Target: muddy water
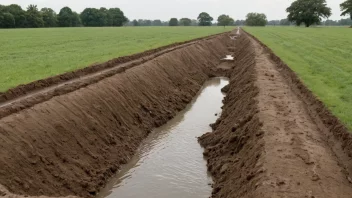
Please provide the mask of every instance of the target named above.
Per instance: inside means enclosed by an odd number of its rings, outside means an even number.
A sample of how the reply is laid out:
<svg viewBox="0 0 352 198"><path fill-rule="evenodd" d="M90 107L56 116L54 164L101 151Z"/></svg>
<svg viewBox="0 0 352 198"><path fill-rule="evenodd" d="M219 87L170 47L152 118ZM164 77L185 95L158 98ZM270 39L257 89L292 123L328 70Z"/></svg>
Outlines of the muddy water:
<svg viewBox="0 0 352 198"><path fill-rule="evenodd" d="M163 126L154 130L142 144L136 154L127 165L125 165L119 173L101 192L97 197L122 198L180 198L205 198L210 196L212 190L210 186L212 179L207 173L206 164L202 154L203 150L199 145L196 138L206 132L211 131L209 124L214 122L221 112L222 100L224 96L221 92L221 88L228 84L228 80L224 78L213 78L205 83L203 87L199 93L188 106L173 119Z"/></svg>

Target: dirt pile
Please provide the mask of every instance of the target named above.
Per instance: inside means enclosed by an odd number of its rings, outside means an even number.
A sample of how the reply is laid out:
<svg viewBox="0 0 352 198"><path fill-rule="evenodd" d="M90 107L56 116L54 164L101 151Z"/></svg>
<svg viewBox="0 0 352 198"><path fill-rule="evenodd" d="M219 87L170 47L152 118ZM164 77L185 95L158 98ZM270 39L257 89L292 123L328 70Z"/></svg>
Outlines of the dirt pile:
<svg viewBox="0 0 352 198"><path fill-rule="evenodd" d="M261 129L262 124L258 117L258 107L256 98L258 94L258 89L255 84L256 80L255 69L255 55L252 44L247 37L241 36L236 40L234 52L236 59L235 65L230 77L230 84L222 90L227 92L224 102L223 111L218 121L212 125L214 132L208 133L199 138L200 144L205 147L204 156L208 158L208 169L213 176L215 181L213 193L213 197L242 197L250 194L254 192L256 183L260 180L259 174L262 170L261 165L256 165L259 160L264 146L262 141L263 133Z"/></svg>
<svg viewBox="0 0 352 198"><path fill-rule="evenodd" d="M236 59L229 86L223 89L228 93L224 101L223 113L219 120L213 125L214 131L206 134L199 138L200 144L206 148L204 154L208 160L208 168L215 180L213 197L350 197L352 193L352 181L350 175L350 171L352 167L350 142L352 137L347 130L309 90L305 87L292 70L267 48L257 40L244 33L236 41L234 50Z"/></svg>
<svg viewBox="0 0 352 198"><path fill-rule="evenodd" d="M41 80L25 85L21 85L2 94L0 94L0 118L33 106L42 102L49 100L54 97L65 94L98 82L105 78L121 73L133 67L141 65L146 62L154 59L167 53L204 41L214 38L221 35L211 36L171 45L155 49L149 51L134 55L118 58L98 65L94 65L86 68L56 76ZM217 70L221 71L221 68Z"/></svg>
<svg viewBox="0 0 352 198"><path fill-rule="evenodd" d="M42 195L51 196L59 196L76 195L84 197L95 195L111 176L119 169L119 165L126 163L133 154L139 144L153 128L160 126L169 120L189 103L205 81L211 76L217 75L215 68L220 63L220 59L227 51L228 36L224 34L208 39L204 39L160 55L141 64L123 71L110 77L104 78L93 84L88 84L79 90L75 85L64 85L59 89L70 90L69 93L46 99L47 92L41 92L33 98L24 99L24 101L32 100L43 101L35 105L5 116L0 119L0 183L13 193L34 196Z"/></svg>
<svg viewBox="0 0 352 198"><path fill-rule="evenodd" d="M59 84L65 82L92 74L127 63L129 63L133 66L139 65L143 63L159 56L162 54L167 53L176 49L187 46L191 45L199 41L211 39L223 34L224 33L219 33L221 34L214 35L204 38L199 38L188 41L174 43L169 45L135 54L116 58L100 64L96 64L80 69L44 79L43 79L26 84L18 86L14 88L10 89L4 93L0 92L0 103L34 92L38 90ZM110 76L115 74L121 70L114 73L110 73ZM107 77L106 75L102 78ZM91 82L90 84L95 82Z"/></svg>
<svg viewBox="0 0 352 198"><path fill-rule="evenodd" d="M205 148L204 155L207 159L208 169L215 180L212 197L351 197L352 191L351 177L352 163L352 138L345 126L306 88L293 71L264 45L254 38L244 32L232 40L225 34L215 36L151 52L116 66L108 63L96 72L73 75L69 81L53 80L54 84L44 83L42 87L29 85L23 90L19 88L4 95L0 108L0 182L6 189L0 185L0 196L17 197L12 193L34 196L61 196L76 195L84 197L94 196L120 166L128 161L140 143L152 129L165 123L186 106L208 78L218 75L227 75L230 79L230 84L222 89L227 95L224 100L223 111L220 118L212 126L213 130L199 138L200 144ZM223 62L219 60L229 53L233 54L234 62Z"/></svg>

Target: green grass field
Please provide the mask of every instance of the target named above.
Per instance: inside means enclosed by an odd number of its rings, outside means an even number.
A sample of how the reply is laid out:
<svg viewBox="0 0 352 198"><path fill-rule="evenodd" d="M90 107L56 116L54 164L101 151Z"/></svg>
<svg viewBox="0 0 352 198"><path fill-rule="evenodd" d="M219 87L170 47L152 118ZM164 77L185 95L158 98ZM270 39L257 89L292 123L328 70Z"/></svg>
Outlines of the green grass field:
<svg viewBox="0 0 352 198"><path fill-rule="evenodd" d="M245 29L271 48L274 52L294 70L308 87L311 90L326 104L330 110L346 124L351 131L352 129L352 29L348 28L307 28L285 27L274 27L252 28L246 27Z"/></svg>
<svg viewBox="0 0 352 198"><path fill-rule="evenodd" d="M20 84L28 83L37 80L88 66L94 63L100 63L115 58L140 52L177 42L189 40L196 38L231 30L232 28L214 27L122 27L120 28L58 28L36 29L14 29L8 30L4 29L0 30L0 92L16 86Z"/></svg>

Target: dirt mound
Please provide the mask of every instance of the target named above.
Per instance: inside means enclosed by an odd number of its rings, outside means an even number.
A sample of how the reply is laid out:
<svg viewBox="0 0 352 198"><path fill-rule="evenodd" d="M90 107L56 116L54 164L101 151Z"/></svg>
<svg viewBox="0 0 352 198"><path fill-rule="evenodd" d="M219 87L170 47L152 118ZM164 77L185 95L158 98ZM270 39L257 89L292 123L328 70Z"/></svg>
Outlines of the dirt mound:
<svg viewBox="0 0 352 198"><path fill-rule="evenodd" d="M100 64L96 64L91 66L80 69L55 76L50 77L29 83L28 84L20 85L5 92L4 93L0 92L0 103L13 99L17 97L25 95L35 91L65 82L70 80L75 79L104 70L115 67L121 64L130 62L139 59L143 59L134 63L133 66L138 65L156 57L161 54L166 53L181 47L187 46L199 41L206 39L210 39L225 33L220 33L220 34L209 36L210 37L199 38L183 42L174 43L169 45L139 53L127 56L116 58ZM151 55L153 57L147 57Z"/></svg>
<svg viewBox="0 0 352 198"><path fill-rule="evenodd" d="M330 145L336 152L342 158L347 161L351 161L351 159L347 158L341 154L341 149L343 149L343 153L347 155L352 157L352 134L342 122L335 116L331 112L324 104L324 103L317 98L304 84L290 67L285 63L276 55L272 51L271 49L254 37L247 33L250 37L257 41L264 49L264 51L268 54L270 58L276 65L279 70L280 68L280 74L283 75L287 82L290 86L294 93L298 95L305 104L309 114L316 123L321 131L325 134ZM351 170L352 170L350 166L345 168ZM348 171L350 174L352 173Z"/></svg>
<svg viewBox="0 0 352 198"><path fill-rule="evenodd" d="M174 44L138 54L125 57L121 57L102 64L96 65L72 72L70 72L57 76L51 77L47 79L37 81L26 85L22 85L8 91L0 96L0 118L4 117L17 112L31 107L36 104L46 101L54 97L68 93L95 83L103 79L123 72L133 67L141 65L144 63L162 55L197 43L211 39L224 34L224 33L221 34L197 39L177 44Z"/></svg>
<svg viewBox="0 0 352 198"><path fill-rule="evenodd" d="M254 38L244 33L236 40L235 61L229 86L223 89L228 93L224 101L223 113L217 122L213 124L214 131L206 134L199 138L199 142L205 149L204 153L208 161L208 168L215 180L213 197L350 197L352 193L352 181L350 177L350 171L352 167L351 154L351 136L346 128L329 111L303 84L292 70L285 64L264 45Z"/></svg>
<svg viewBox="0 0 352 198"><path fill-rule="evenodd" d="M67 81L54 89L41 89L34 97L21 99L8 106L0 107L0 184L4 185L9 191L0 187L0 196L15 196L10 193L29 195L63 196L76 195L87 197L95 195L120 166L128 161L140 143L153 128L160 126L170 119L189 102L207 78L218 75L227 75L230 79L230 84L221 90L226 93L222 115L212 126L213 130L199 138L200 144L205 148L204 155L207 159L208 169L215 180L212 197L352 197L352 180L350 174L352 167L352 138L345 126L306 88L293 71L264 45L254 38L243 32L234 40L230 40L229 35L222 35L166 49L125 64L85 76L73 82ZM229 52L235 59L222 66L220 59Z"/></svg>
<svg viewBox="0 0 352 198"><path fill-rule="evenodd" d="M214 132L208 133L199 138L200 144L205 148L204 155L208 160L208 169L213 176L215 181L213 193L213 197L241 197L255 191L255 184L260 180L260 176L254 177L261 173L261 167L256 165L264 146L262 141L263 133L261 129L262 124L258 118L258 108L256 98L259 89L255 86L256 78L254 67L255 63L254 52L248 37L241 37L235 42L236 48L235 53L238 57L235 63L230 79L230 84L223 89L228 93L224 101L223 112L217 122L212 125Z"/></svg>
<svg viewBox="0 0 352 198"><path fill-rule="evenodd" d="M35 196L41 195L52 196L59 196L76 195L84 197L95 195L111 176L119 169L119 165L126 163L133 154L139 144L153 128L160 126L169 120L189 103L206 79L217 74L216 67L220 62L220 58L227 52L228 35L219 35L160 55L136 67L132 67L122 72L90 84L80 89L74 86L65 86L72 92L56 96L14 114L8 115L0 119L0 182L12 193ZM49 93L40 93L38 102Z"/></svg>

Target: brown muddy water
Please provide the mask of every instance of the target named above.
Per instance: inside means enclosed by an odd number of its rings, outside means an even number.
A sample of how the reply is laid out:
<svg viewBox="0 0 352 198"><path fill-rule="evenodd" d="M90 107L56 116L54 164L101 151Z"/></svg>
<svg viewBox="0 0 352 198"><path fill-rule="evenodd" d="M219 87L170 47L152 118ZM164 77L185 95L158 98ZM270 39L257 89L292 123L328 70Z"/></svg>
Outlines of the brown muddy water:
<svg viewBox="0 0 352 198"><path fill-rule="evenodd" d="M202 154L203 150L198 143L196 138L207 132L211 131L209 124L214 123L221 112L222 101L225 95L221 92L221 88L228 84L227 78L212 78L205 83L199 93L183 111L179 112L177 116L166 124L154 130L143 142L135 155L107 185L99 194L97 197L101 198L105 197L112 198L137 198L141 197L146 198L177 198L181 197L186 198L205 198L210 196L212 189L210 185L212 183L212 179L207 171L206 164Z"/></svg>

